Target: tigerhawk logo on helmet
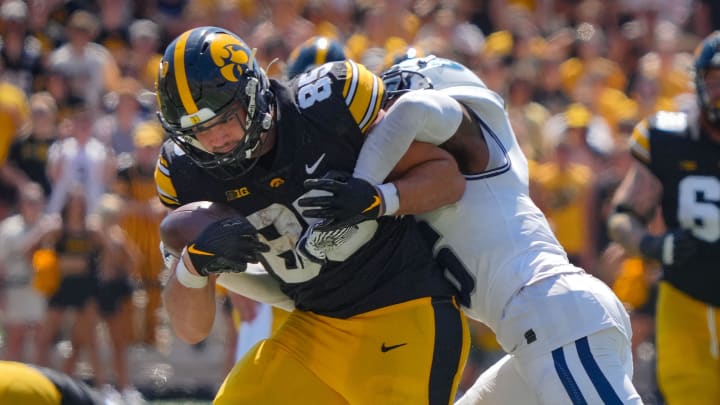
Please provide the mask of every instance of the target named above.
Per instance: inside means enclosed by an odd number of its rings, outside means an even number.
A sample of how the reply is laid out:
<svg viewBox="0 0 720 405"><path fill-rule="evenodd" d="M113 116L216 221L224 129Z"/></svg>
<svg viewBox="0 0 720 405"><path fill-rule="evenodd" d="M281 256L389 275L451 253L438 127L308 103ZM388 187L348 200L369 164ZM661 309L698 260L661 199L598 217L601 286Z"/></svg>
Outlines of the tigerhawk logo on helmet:
<svg viewBox="0 0 720 405"><path fill-rule="evenodd" d="M234 82L238 81L243 73L243 66L249 62L249 56L246 51L247 45L239 41L239 38L230 35L222 34L217 34L210 44L210 51L212 59L219 68L222 75L227 81Z"/></svg>

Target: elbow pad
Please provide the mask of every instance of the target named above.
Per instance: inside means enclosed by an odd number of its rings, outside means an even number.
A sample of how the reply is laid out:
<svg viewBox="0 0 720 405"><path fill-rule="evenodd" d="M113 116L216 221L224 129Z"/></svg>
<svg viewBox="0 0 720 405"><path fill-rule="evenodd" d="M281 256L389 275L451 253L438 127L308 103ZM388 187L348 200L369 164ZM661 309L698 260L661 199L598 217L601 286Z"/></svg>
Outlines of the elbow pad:
<svg viewBox="0 0 720 405"><path fill-rule="evenodd" d="M451 97L440 92L431 90L419 90L409 92L398 99L379 123L371 130L366 139L359 155L353 176L364 179L373 184L381 184L406 152L413 141L419 141L439 145L445 142L455 134L463 119L463 107Z"/></svg>
<svg viewBox="0 0 720 405"><path fill-rule="evenodd" d="M400 98L396 104L389 110L388 115L396 113L396 119L404 123L415 135L413 140L439 145L445 142L455 134L463 119L463 108L459 102L449 96L437 91L426 90L422 91L411 92Z"/></svg>

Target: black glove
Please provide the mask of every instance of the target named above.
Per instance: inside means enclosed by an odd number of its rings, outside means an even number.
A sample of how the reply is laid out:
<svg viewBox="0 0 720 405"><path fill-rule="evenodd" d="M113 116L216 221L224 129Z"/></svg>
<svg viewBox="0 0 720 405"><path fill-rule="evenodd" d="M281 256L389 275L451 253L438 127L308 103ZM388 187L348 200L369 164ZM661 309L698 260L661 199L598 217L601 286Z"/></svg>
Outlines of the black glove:
<svg viewBox="0 0 720 405"><path fill-rule="evenodd" d="M259 261L261 252L266 252L270 250L269 246L259 241L256 229L243 217L233 217L214 222L204 229L199 236L188 245L186 250L189 257L198 274L205 276L227 272L245 272L248 263L254 263Z"/></svg>
<svg viewBox="0 0 720 405"><path fill-rule="evenodd" d="M640 242L639 249L643 256L654 259L665 265L682 265L695 255L698 250L698 243L697 239L693 237L689 231L682 229L676 229L659 236L647 235Z"/></svg>
<svg viewBox="0 0 720 405"><path fill-rule="evenodd" d="M298 206L303 207L314 207L301 212L305 218L315 218L323 220L314 228L319 231L328 231L355 225L363 221L377 219L384 213L384 205L382 196L378 190L367 181L353 177L349 174L336 171L330 171L323 177L319 179L308 179L303 183L306 190L320 190L328 192L333 195L305 197L298 200Z"/></svg>

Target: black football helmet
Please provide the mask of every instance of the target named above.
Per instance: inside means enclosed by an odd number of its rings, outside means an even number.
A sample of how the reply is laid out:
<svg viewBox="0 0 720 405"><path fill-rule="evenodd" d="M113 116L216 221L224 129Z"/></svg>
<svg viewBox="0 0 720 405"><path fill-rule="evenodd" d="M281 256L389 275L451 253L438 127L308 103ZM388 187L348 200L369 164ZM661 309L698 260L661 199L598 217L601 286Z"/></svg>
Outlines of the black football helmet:
<svg viewBox="0 0 720 405"><path fill-rule="evenodd" d="M715 31L703 40L697 48L695 52L694 77L699 107L706 113L707 117L711 122L716 123L720 122L720 104L710 99L705 82L705 75L708 70L713 69L720 69L720 31Z"/></svg>
<svg viewBox="0 0 720 405"><path fill-rule="evenodd" d="M215 27L199 27L187 31L176 38L166 49L161 62L156 84L160 122L171 138L196 164L220 178L234 178L246 173L257 159L252 159L252 154L262 142L261 134L269 130L272 124L271 110L273 99L266 73L257 65L253 50L238 36L224 29ZM216 154L206 151L195 137L200 132L231 119L239 119L246 132L242 142L229 153ZM238 112L243 109L247 114L243 122Z"/></svg>
<svg viewBox="0 0 720 405"><path fill-rule="evenodd" d="M307 40L295 48L291 53L287 62L286 75L289 80L300 74L308 71L315 67L334 61L341 61L346 59L346 53L343 45L339 41L323 36L315 36Z"/></svg>

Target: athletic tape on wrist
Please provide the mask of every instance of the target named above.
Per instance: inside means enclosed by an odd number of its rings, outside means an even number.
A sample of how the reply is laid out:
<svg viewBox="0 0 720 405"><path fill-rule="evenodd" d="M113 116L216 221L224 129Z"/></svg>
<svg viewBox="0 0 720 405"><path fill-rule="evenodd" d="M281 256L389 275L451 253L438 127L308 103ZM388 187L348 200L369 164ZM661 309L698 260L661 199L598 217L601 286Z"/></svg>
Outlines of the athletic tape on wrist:
<svg viewBox="0 0 720 405"><path fill-rule="evenodd" d="M392 183L387 183L376 186L376 188L381 196L384 203L384 210L383 215L387 216L391 216L395 214L399 209L399 197L398 192L396 186Z"/></svg>
<svg viewBox="0 0 720 405"><path fill-rule="evenodd" d="M193 274L188 270L184 264L182 257L178 262L176 269L176 278L181 284L187 288L196 289L202 288L206 286L208 282L208 277Z"/></svg>

